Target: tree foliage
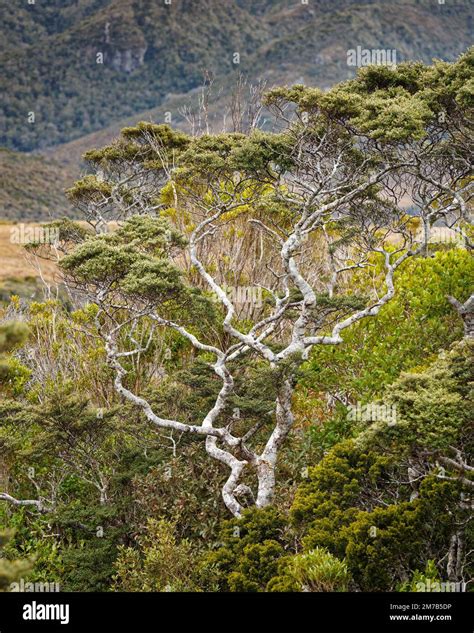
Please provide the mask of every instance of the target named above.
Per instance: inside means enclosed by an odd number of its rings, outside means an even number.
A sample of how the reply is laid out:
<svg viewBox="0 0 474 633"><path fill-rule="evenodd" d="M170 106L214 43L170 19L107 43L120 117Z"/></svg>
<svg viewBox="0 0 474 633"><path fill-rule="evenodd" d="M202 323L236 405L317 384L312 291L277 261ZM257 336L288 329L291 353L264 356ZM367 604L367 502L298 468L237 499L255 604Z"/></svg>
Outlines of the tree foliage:
<svg viewBox="0 0 474 633"><path fill-rule="evenodd" d="M29 245L29 254L59 260L65 288L41 301L12 300L4 309L0 338L2 397L0 404L0 526L15 529L7 547L8 576L21 572L18 560L32 560L31 579L59 581L66 590L181 591L395 591L412 587L419 574L455 583L469 581L472 544L469 497L472 493L472 441L471 230L468 217L473 187L469 175L470 105L465 87L472 52L452 64L402 64L394 69L366 68L354 79L325 92L302 86L271 89L264 101L280 124L273 131L257 129L191 136L166 125L143 123L124 129L118 141L86 154L92 172L69 189L70 199L84 215L87 225L65 220L52 224L60 236L53 249L42 243ZM432 238L439 222L449 223L461 238L454 244L434 244ZM380 415L374 405L391 410L390 417ZM404 202L408 196L414 204L409 213ZM366 404L370 415L355 415Z"/></svg>

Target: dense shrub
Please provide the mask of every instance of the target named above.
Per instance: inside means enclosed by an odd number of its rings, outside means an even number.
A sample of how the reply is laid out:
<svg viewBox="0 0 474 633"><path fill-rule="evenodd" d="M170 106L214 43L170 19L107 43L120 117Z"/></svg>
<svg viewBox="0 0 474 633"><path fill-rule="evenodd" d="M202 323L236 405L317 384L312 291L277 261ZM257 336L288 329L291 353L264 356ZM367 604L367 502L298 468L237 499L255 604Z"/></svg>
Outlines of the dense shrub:
<svg viewBox="0 0 474 633"><path fill-rule="evenodd" d="M216 581L221 590L258 592L265 590L267 584L276 573L278 560L285 554L285 545L287 545L287 525L284 517L274 508L267 508L262 510L254 509L245 510L241 520L234 519L224 522L220 535L220 541L216 549L205 555L202 563L215 569Z"/></svg>
<svg viewBox="0 0 474 633"><path fill-rule="evenodd" d="M279 565L279 575L270 581L267 588L270 591L299 591L322 592L347 591L350 580L350 575L346 563L340 560L322 548L316 548L305 553L299 554L282 560Z"/></svg>
<svg viewBox="0 0 474 633"><path fill-rule="evenodd" d="M114 590L134 592L147 591L194 591L199 590L196 581L195 556L192 545L188 540L177 541L174 533L175 527L165 521L158 521L150 519L147 524L145 533L137 538L138 548L120 546L118 557L114 565L116 572L113 586Z"/></svg>

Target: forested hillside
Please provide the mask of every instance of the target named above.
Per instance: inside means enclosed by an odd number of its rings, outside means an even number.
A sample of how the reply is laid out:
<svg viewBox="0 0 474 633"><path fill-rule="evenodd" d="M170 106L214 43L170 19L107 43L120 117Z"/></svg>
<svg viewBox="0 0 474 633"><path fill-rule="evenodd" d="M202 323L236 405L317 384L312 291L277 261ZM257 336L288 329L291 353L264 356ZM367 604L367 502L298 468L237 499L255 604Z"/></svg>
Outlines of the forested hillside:
<svg viewBox="0 0 474 633"><path fill-rule="evenodd" d="M58 584L62 592L459 592L472 590L472 563L474 266L472 212L473 48L451 63L408 61L394 67L372 65L359 69L356 77L326 90L302 84L267 88L260 105L272 118L271 130L250 118L242 102L234 115L234 130L181 129L162 122L143 121L124 127L114 140L86 151L87 172L68 188L67 197L81 220L61 219L42 226L24 245L30 259L40 268L42 296L3 296L0 329L0 591L18 591L19 582ZM167 33L190 30L166 50L180 70L183 40L210 54L202 39L215 36L223 71L238 40L243 52L261 46L258 59L283 53L286 40L296 57L306 27L285 33L283 15L297 23L302 7L283 2L239 2L229 11L204 1L198 26L138 3L111 2L99 11L94 3L62 3L52 34L58 52L64 39L101 32L104 18L114 23L129 51L147 50L134 72L105 68L104 84L91 79L89 95L96 106L100 87L112 107L104 120L135 106L120 97L120 75L137 96L136 107L149 105L146 91L139 90L147 60L161 73L156 16ZM369 9L396 32L395 9L378 3ZM315 20L337 19L337 1L312 9ZM189 54L182 88L192 86L200 61ZM264 44L273 19L280 23L281 45ZM57 122L57 141L77 133L63 120ZM358 5L349 14L359 27L370 5ZM216 30L216 18L234 33L229 40ZM461 20L462 5L452 5L449 19ZM81 23L70 25L72 7L82 11ZM11 37L27 56L30 43ZM255 15L266 21L262 30L251 26ZM410 10L399 21L410 30ZM449 50L462 45L462 30ZM441 15L437 9L429 14L437 25ZM24 137L28 146L36 144L35 135ZM407 214L407 198L418 213ZM411 11L427 11L420 1ZM68 54L83 59L78 47Z"/></svg>
<svg viewBox="0 0 474 633"><path fill-rule="evenodd" d="M5 33L0 60L3 99L0 114L0 145L23 151L30 151L65 142L106 126L119 118L158 106L168 93L183 93L200 86L204 71L226 76L240 70L252 78L265 76L273 83L293 83L302 78L308 83L325 87L347 77L346 50L359 45L370 49L383 47L397 50L399 60L418 59L428 62L435 57L452 60L470 45L471 17L469 0L441 4L427 0L410 0L371 2L340 0L304 4L293 0L271 2L215 0L175 0L170 4L148 0L87 0L75 1L51 0L21 5L2 0L1 9L5 19ZM28 114L35 111L35 124L28 123ZM103 54L103 63L97 63L97 53ZM233 62L236 51L240 56L239 64Z"/></svg>
<svg viewBox="0 0 474 633"><path fill-rule="evenodd" d="M398 62L408 59L430 63L434 57L452 61L471 44L472 20L469 0L441 3L430 0L369 1L337 0L304 3L298 0L173 0L170 4L153 0L37 0L33 3L0 0L3 26L0 48L0 146L18 152L39 152L48 158L37 171L35 161L3 152L2 161L6 166L0 196L0 219L39 220L75 215L63 194L65 179L69 185L87 169L81 155L91 147L110 142L121 128L141 120L170 123L189 131L184 109L196 110L200 98L199 87L215 80L213 97L209 100L211 126L216 130L229 125L231 96L240 75L253 84L265 81L268 87L301 82L325 88L354 74L355 68L347 65L347 50L357 47L395 49ZM11 181L11 167L22 164L18 180ZM34 183L39 198L29 195L30 183Z"/></svg>
<svg viewBox="0 0 474 633"><path fill-rule="evenodd" d="M2 211L1 215L2 219L29 221L54 217L59 217L72 213L72 209L65 196L65 191L71 183L71 175L74 171L56 160L51 160L45 157L32 154L25 154L5 149L0 149L0 182Z"/></svg>

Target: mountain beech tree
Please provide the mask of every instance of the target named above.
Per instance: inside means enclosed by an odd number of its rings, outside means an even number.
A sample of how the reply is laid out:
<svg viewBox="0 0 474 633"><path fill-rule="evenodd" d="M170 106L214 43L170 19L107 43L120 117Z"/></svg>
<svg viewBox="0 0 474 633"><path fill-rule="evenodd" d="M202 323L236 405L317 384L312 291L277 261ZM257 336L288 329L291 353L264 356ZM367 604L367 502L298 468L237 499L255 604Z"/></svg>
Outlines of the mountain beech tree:
<svg viewBox="0 0 474 633"><path fill-rule="evenodd" d="M63 268L69 290L97 306L96 322L118 394L141 410L148 421L159 429L203 437L208 455L223 464L227 473L221 490L225 505L238 518L246 504L267 507L274 497L277 461L295 421L291 404L299 369L315 347L343 345L345 331L358 321L374 318L396 293L397 270L411 257L429 255L430 229L439 219L459 229L468 243L470 151L469 103L464 81L469 75L469 54L454 64L403 64L396 68L370 67L360 70L358 77L327 92L301 86L273 89L265 97L265 105L271 113L274 129L190 137L167 126L144 123L123 130L121 138L105 149L89 151L86 157L95 172L75 184L68 194L95 230L90 234L65 232ZM164 416L127 378L131 360L145 353L166 330L183 339L214 372L220 386L212 408L192 423ZM241 361L270 369L275 386L274 409L249 428L229 406L234 391L235 369ZM242 312L233 288L255 288L264 300ZM358 279L361 269L373 270L373 287L368 296L359 291ZM227 253L233 248L247 253L238 270L229 270ZM218 327L203 327L212 312ZM410 205L416 209L416 217L406 209Z"/></svg>

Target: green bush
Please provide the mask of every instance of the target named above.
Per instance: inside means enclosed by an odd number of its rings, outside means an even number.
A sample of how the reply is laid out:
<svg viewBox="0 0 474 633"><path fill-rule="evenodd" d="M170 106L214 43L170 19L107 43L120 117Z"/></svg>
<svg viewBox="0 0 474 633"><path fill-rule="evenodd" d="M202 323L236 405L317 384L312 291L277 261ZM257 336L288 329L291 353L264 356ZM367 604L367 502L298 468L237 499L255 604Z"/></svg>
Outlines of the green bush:
<svg viewBox="0 0 474 633"><path fill-rule="evenodd" d="M426 565L424 573L418 570L415 570L411 578L400 585L398 590L401 592L422 592L426 591L428 586L431 586L432 583L437 583L439 587L440 577L435 563L433 560L429 560Z"/></svg>
<svg viewBox="0 0 474 633"><path fill-rule="evenodd" d="M268 583L277 572L277 562L285 553L285 547L287 543L287 525L283 516L274 508L269 507L264 509L248 509L244 511L241 519L234 519L224 522L220 535L220 542L216 550L209 552L203 556L202 565L211 567L215 571L214 580L220 590L253 592L264 591Z"/></svg>
<svg viewBox="0 0 474 633"><path fill-rule="evenodd" d="M318 547L306 553L299 554L285 559L280 564L280 575L272 579L267 586L269 591L294 591L327 592L347 591L350 580L350 575L346 563L338 559L323 548Z"/></svg>
<svg viewBox="0 0 474 633"><path fill-rule="evenodd" d="M196 571L194 565L195 557L191 543L184 539L178 542L175 536L175 528L171 523L149 519L145 533L137 538L139 549L121 546L119 550L119 554L114 566L116 570L113 587L117 591L140 592L187 591L194 591L198 589L195 580Z"/></svg>
<svg viewBox="0 0 474 633"><path fill-rule="evenodd" d="M31 560L24 559L22 560L3 557L3 553L5 546L10 540L12 536L11 531L0 531L0 554L2 555L0 558L0 592L8 591L11 583L18 581L22 577L26 576L31 572L32 564Z"/></svg>
<svg viewBox="0 0 474 633"><path fill-rule="evenodd" d="M291 521L300 532L305 549L309 550L319 546L327 548L331 553L343 558L347 542L342 528L351 524L369 500L370 490L379 486L385 481L390 463L389 459L372 451L362 451L356 447L353 440L347 440L336 445L317 466L308 469L308 477L298 488L290 513Z"/></svg>

